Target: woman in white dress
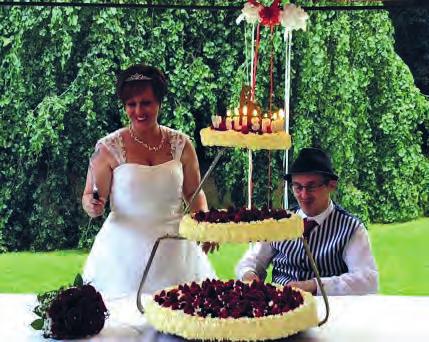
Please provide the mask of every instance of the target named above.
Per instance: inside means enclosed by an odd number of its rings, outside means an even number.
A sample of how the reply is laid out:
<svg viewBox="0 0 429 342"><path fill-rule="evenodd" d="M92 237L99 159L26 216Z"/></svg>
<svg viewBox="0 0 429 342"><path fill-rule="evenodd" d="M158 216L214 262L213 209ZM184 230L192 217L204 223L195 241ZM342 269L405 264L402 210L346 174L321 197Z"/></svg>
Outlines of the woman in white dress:
<svg viewBox="0 0 429 342"><path fill-rule="evenodd" d="M117 82L117 94L123 103L130 122L129 127L120 129L99 140L97 144L95 153L91 160L82 202L84 210L93 218L102 215L108 197L111 211L96 238L87 260L84 270L84 280L91 282L108 300L136 294L145 267L154 243L158 237L168 234L176 235L181 217L183 200L188 202L200 183L199 165L195 151L188 137L182 133L158 124L158 115L162 101L167 89L165 76L156 68L140 64L130 67L121 73ZM162 240L145 283L143 292L151 293L162 288L184 282L215 277L215 273L200 246L193 242L176 240ZM191 211L206 210L207 206L205 195L201 190L191 205ZM99 200L93 198L93 182L98 188ZM203 249L207 252L213 250L214 244L203 244Z"/></svg>

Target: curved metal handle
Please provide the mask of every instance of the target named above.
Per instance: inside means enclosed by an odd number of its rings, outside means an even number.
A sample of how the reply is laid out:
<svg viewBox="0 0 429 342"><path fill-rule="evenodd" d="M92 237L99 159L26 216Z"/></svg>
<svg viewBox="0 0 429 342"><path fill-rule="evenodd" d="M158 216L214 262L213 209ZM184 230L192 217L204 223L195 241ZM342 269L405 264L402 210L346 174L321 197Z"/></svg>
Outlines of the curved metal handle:
<svg viewBox="0 0 429 342"><path fill-rule="evenodd" d="M141 297L143 289L144 284L145 282L151 266L155 255L161 240L167 239L182 240L186 240L186 239L180 236L172 235L166 235L158 238L154 244L149 258L144 271L139 287L137 294L137 307L139 311L143 314L144 314L144 309L141 301Z"/></svg>
<svg viewBox="0 0 429 342"><path fill-rule="evenodd" d="M323 285L321 281L319 272L310 249L306 240L304 237L299 238L302 240L305 251L310 260L310 264L316 276L316 279L322 294L324 300L325 306L325 315L324 319L319 322L318 326L321 326L327 322L329 315L330 311L328 299Z"/></svg>

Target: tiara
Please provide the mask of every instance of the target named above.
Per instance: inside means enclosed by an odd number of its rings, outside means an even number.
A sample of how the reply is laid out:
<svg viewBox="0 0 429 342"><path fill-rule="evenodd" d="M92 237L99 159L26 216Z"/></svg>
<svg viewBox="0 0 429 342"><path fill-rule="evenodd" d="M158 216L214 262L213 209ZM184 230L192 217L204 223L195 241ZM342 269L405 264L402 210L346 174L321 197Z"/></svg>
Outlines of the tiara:
<svg viewBox="0 0 429 342"><path fill-rule="evenodd" d="M134 81L152 80L152 78L144 75L142 74L136 73L130 76L126 79L125 78L125 82Z"/></svg>

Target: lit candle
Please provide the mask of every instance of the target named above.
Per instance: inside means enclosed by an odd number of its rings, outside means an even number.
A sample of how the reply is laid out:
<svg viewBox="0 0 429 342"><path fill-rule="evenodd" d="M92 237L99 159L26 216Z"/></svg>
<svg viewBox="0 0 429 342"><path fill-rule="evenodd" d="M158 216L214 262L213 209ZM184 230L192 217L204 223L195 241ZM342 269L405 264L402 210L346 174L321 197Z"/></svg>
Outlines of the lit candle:
<svg viewBox="0 0 429 342"><path fill-rule="evenodd" d="M257 113L256 109L253 111L253 115L251 119L251 125L252 131L257 132L259 131L260 127L260 120Z"/></svg>
<svg viewBox="0 0 429 342"><path fill-rule="evenodd" d="M277 124L277 113L273 113L271 119L272 120L271 123L271 129L272 133L274 133L278 131Z"/></svg>
<svg viewBox="0 0 429 342"><path fill-rule="evenodd" d="M225 123L227 131L228 130L232 130L233 127L232 126L233 121L231 117L231 111L229 110L228 109L226 118Z"/></svg>
<svg viewBox="0 0 429 342"><path fill-rule="evenodd" d="M240 124L240 116L236 115L238 116L234 116L233 120L234 124L234 130L239 131L241 130L242 126Z"/></svg>
<svg viewBox="0 0 429 342"><path fill-rule="evenodd" d="M285 114L283 109L280 109L279 112L279 116L278 131L284 131L285 127L284 129L285 123Z"/></svg>
<svg viewBox="0 0 429 342"><path fill-rule="evenodd" d="M241 124L242 126L246 126L248 125L247 120L247 115L243 116L242 116L241 120Z"/></svg>
<svg viewBox="0 0 429 342"><path fill-rule="evenodd" d="M220 124L222 120L221 116L217 115L213 115L212 117L211 115L212 124L214 129L218 129Z"/></svg>
<svg viewBox="0 0 429 342"><path fill-rule="evenodd" d="M263 133L267 133L268 129L268 128L270 125L271 120L269 119L267 114L265 114L262 120L262 131Z"/></svg>
<svg viewBox="0 0 429 342"><path fill-rule="evenodd" d="M247 110L247 105L244 105L242 108L242 113L243 115L241 119L241 124L242 126L246 126L247 128L248 123L247 116L248 108Z"/></svg>

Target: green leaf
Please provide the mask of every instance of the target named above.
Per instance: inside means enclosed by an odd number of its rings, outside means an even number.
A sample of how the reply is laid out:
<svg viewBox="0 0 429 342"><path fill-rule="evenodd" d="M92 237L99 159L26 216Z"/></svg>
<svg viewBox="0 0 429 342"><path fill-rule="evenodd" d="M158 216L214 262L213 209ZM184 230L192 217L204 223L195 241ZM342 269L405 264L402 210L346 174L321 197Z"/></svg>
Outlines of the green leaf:
<svg viewBox="0 0 429 342"><path fill-rule="evenodd" d="M1 37L3 41L3 47L5 47L9 45L12 41L13 40L7 37Z"/></svg>
<svg viewBox="0 0 429 342"><path fill-rule="evenodd" d="M73 285L76 286L83 286L83 279L81 275L79 274L77 274L74 281Z"/></svg>
<svg viewBox="0 0 429 342"><path fill-rule="evenodd" d="M40 330L42 329L44 324L44 320L40 318L35 320L31 323L31 326L34 327L32 328L36 330Z"/></svg>

